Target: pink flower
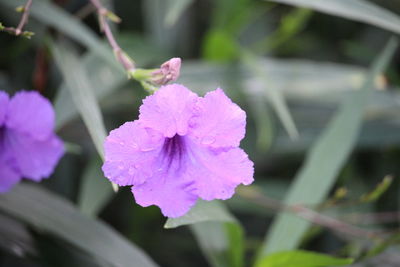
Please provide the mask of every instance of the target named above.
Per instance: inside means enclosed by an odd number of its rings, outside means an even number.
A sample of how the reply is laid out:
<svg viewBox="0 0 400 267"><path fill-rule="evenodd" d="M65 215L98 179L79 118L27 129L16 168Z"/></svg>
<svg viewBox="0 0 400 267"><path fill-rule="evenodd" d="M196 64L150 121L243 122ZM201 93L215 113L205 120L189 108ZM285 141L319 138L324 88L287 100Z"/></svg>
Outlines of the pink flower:
<svg viewBox="0 0 400 267"><path fill-rule="evenodd" d="M140 108L140 115L138 120L126 123L111 132L105 142L105 161L103 168L106 177L121 186L130 185L137 203L144 207L152 205L157 205L166 217L178 217L183 215L194 205L198 198L206 200L221 199L229 199L234 193L236 186L243 184L247 185L253 183L253 164L243 150L238 147L245 134L245 126L246 114L219 89L208 93L204 97L200 97L183 86L175 84L162 87L152 95L147 97Z"/></svg>
<svg viewBox="0 0 400 267"><path fill-rule="evenodd" d="M10 99L7 93L0 91L0 192L5 192L11 189L12 186L20 181L22 177L32 180L38 181L50 175L64 152L64 147L62 141L53 133L54 123L54 111L49 101L36 92L29 92L23 91L16 94Z"/></svg>

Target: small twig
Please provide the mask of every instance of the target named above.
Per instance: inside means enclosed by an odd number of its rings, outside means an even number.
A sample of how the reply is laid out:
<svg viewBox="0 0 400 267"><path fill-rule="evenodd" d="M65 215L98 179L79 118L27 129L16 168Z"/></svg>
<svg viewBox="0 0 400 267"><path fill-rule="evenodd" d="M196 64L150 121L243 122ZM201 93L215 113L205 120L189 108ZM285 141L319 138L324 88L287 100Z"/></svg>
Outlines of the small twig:
<svg viewBox="0 0 400 267"><path fill-rule="evenodd" d="M9 27L5 27L3 30L10 33L15 35L18 36L24 33L23 29L26 23L28 22L30 10L32 4L32 0L28 0L24 6L23 7L23 13L20 21L17 27L18 28ZM34 33L26 32L26 37L29 38Z"/></svg>
<svg viewBox="0 0 400 267"><path fill-rule="evenodd" d="M368 238L380 238L380 232L372 231L363 229L331 217L324 215L300 205L295 205L293 206L288 206L286 210L290 211L302 218L307 220L315 224L317 224L336 231L355 236L359 237Z"/></svg>
<svg viewBox="0 0 400 267"><path fill-rule="evenodd" d="M365 224L363 225L372 224L377 224L399 222L400 220L400 212L398 211L390 211L392 212L388 212L366 213L354 213L346 214L340 217L344 220L355 224Z"/></svg>
<svg viewBox="0 0 400 267"><path fill-rule="evenodd" d="M15 33L17 34L15 35L20 35L25 24L27 23L29 16L30 9L32 4L32 0L28 0L25 6L24 7L23 14L19 24L18 25L18 26Z"/></svg>
<svg viewBox="0 0 400 267"><path fill-rule="evenodd" d="M90 0L91 3L97 11L99 18L99 23L101 31L104 33L111 47L118 62L122 65L129 77L134 79L141 83L144 89L151 94L157 90L159 86L164 85L172 81L174 81L179 77L181 64L181 58L172 58L165 62L157 69L144 69L136 68L134 61L123 51L117 42L112 32L108 23L108 19L119 24L120 18L103 6L100 0Z"/></svg>
<svg viewBox="0 0 400 267"><path fill-rule="evenodd" d="M135 65L133 61L121 48L118 44L112 32L108 23L108 19L112 19L114 22L118 22L121 20L117 16L104 7L99 0L89 0L96 9L99 17L99 22L101 30L103 31L109 43L112 48L117 60L124 68L128 73L134 72L135 68Z"/></svg>
<svg viewBox="0 0 400 267"><path fill-rule="evenodd" d="M253 188L246 187L248 188L241 188L237 191L238 195L239 195L247 200L259 205L275 211L286 211L294 214L315 224L340 232L354 236L366 238L376 238L380 239L382 232L374 231L363 229L339 220L319 213L313 210L302 205L288 205L284 203L274 199L265 196Z"/></svg>
<svg viewBox="0 0 400 267"><path fill-rule="evenodd" d="M80 19L84 19L89 15L96 10L95 6L93 4L89 3L87 4L77 11L74 15Z"/></svg>

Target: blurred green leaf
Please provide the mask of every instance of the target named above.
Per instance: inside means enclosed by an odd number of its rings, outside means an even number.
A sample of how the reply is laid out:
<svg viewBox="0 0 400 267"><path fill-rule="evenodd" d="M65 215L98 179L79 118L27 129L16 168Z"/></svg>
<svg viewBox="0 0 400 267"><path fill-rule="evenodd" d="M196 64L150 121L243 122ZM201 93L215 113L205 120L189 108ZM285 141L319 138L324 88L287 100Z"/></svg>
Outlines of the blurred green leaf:
<svg viewBox="0 0 400 267"><path fill-rule="evenodd" d="M378 6L370 2L362 0L266 0L269 1L293 5L313 9L326 13L370 24L396 33L400 33L400 17L394 13Z"/></svg>
<svg viewBox="0 0 400 267"><path fill-rule="evenodd" d="M81 68L85 69L86 78L90 83L92 88L96 88L93 92L98 100L102 99L111 92L127 81L126 75L122 72L118 71L118 69L109 65L105 64L104 60L103 60L91 52L83 57L78 63L82 65ZM72 96L69 90L68 80L66 78L59 88L58 93L54 102L54 105L57 116L56 117L56 128L60 128L72 119L78 114L78 110L74 103Z"/></svg>
<svg viewBox="0 0 400 267"><path fill-rule="evenodd" d="M35 241L27 227L22 223L15 219L0 213L0 249L8 252L19 257L36 256L38 255L37 247L36 249L34 240Z"/></svg>
<svg viewBox="0 0 400 267"><path fill-rule="evenodd" d="M179 51L179 53L186 53L190 50L187 44L193 39L193 32L190 26L191 22L191 16L181 16L179 19L179 23L177 23L172 27L165 22L171 10L170 8L172 2L181 2L184 0L171 0L167 1L163 0L147 0L142 2L143 20L146 35L151 43L157 46L164 51L170 52Z"/></svg>
<svg viewBox="0 0 400 267"><path fill-rule="evenodd" d="M235 219L228 211L223 204L219 201L209 201L199 200L196 204L188 213L181 217L175 218L168 218L168 219L164 226L166 228L174 228L185 225L188 225L201 222L210 221L232 222L236 223Z"/></svg>
<svg viewBox="0 0 400 267"><path fill-rule="evenodd" d="M268 150L272 143L273 137L273 128L271 116L263 98L260 97L254 94L248 96L249 108L254 118L256 126L257 137L256 142L256 147L260 152L264 152Z"/></svg>
<svg viewBox="0 0 400 267"><path fill-rule="evenodd" d="M265 257L255 266L258 267L318 267L341 266L350 264L354 261L351 259L346 259L336 258L331 256L313 252L307 251L298 250L294 251L288 251L275 253Z"/></svg>
<svg viewBox="0 0 400 267"><path fill-rule="evenodd" d="M280 27L273 33L269 35L264 39L259 41L252 46L258 52L262 54L266 53L289 41L291 39L304 29L312 14L312 10L301 8L297 8L299 9L295 9L281 19Z"/></svg>
<svg viewBox="0 0 400 267"><path fill-rule="evenodd" d="M82 56L81 64L83 65L86 70L87 77L94 89L94 93L99 102L113 91L118 89L125 83L129 82L126 75L118 67L109 64L95 53L89 51ZM124 34L117 35L117 36L121 46L128 55L132 57L139 66L145 66L154 62L162 62L166 57L165 53L160 50L149 42L143 40L140 35ZM67 87L65 80L58 89L58 93L54 102L55 109L57 114L56 121L56 126L58 129L75 117L77 115L77 111Z"/></svg>
<svg viewBox="0 0 400 267"><path fill-rule="evenodd" d="M165 19L165 24L168 26L172 26L174 25L185 10L192 2L193 4L193 0L168 0L168 8L167 13Z"/></svg>
<svg viewBox="0 0 400 267"><path fill-rule="evenodd" d="M373 247L369 249L365 256L365 258L370 258L378 255L382 253L386 250L389 250L389 247L398 245L400 242L400 232L396 231L398 232L392 233L387 239L380 241L382 242L375 243ZM393 247L392 249L396 249L394 250L397 252L397 248ZM396 255L400 255L397 253L396 254Z"/></svg>
<svg viewBox="0 0 400 267"><path fill-rule="evenodd" d="M385 176L381 183L379 183L373 191L363 195L362 197L361 195L361 201L364 202L372 202L377 200L381 197L383 193L385 193L392 183L393 181L393 177L389 175L387 176Z"/></svg>
<svg viewBox="0 0 400 267"><path fill-rule="evenodd" d="M314 205L319 204L324 200L335 181L338 173L341 169L345 161L348 157L356 141L361 126L364 109L369 92L372 88L375 77L383 71L391 58L397 46L397 40L391 39L381 54L373 64L370 75L366 79L361 91L346 99L335 116L331 121L323 133L313 146L308 154L305 162L301 169L298 173L285 198L285 203L289 205L295 204ZM308 221L287 213L280 213L274 222L264 243L259 257L261 257L274 252L293 249L297 247L302 237L310 225Z"/></svg>
<svg viewBox="0 0 400 267"><path fill-rule="evenodd" d="M126 267L124 266L150 267L157 266L143 251L127 240L114 230L102 222L97 220L91 219L82 214L69 202L43 189L36 185L20 184L9 193L0 195L0 210L20 220L34 228L40 231L51 234L75 246L94 257L108 264L104 266Z"/></svg>
<svg viewBox="0 0 400 267"><path fill-rule="evenodd" d="M94 91L86 73L86 71L77 54L71 46L60 43L53 43L53 55L66 83L76 107L79 111L92 139L100 157L104 158L103 143L106 137L106 132L102 116Z"/></svg>
<svg viewBox="0 0 400 267"><path fill-rule="evenodd" d="M298 130L291 114L282 91L280 90L269 88L264 89L269 83L268 73L263 72L263 65L259 62L257 57L250 53L245 53L242 58L243 61L257 79L254 79L249 86L253 89L246 94L250 94L254 97L263 97L270 102L285 129L289 135L292 140L296 140L299 136Z"/></svg>
<svg viewBox="0 0 400 267"><path fill-rule="evenodd" d="M212 3L215 5L214 11L212 15L212 25L211 30L213 31L215 29L223 32L229 35L233 36L238 33L241 27L252 19L252 15L256 14L256 9L261 7L253 5L252 1L248 0L217 0Z"/></svg>
<svg viewBox="0 0 400 267"><path fill-rule="evenodd" d="M114 194L113 190L110 186L109 181L105 178L103 173L101 169L102 161L97 157L92 157L82 176L82 178L79 195L78 202L80 208L83 213L90 216L95 217L110 199Z"/></svg>
<svg viewBox="0 0 400 267"><path fill-rule="evenodd" d="M209 31L205 37L203 45L203 56L206 60L218 62L228 62L236 58L238 54L239 50L238 44L237 44L235 39L230 35L223 31L217 30L212 30L214 31Z"/></svg>
<svg viewBox="0 0 400 267"><path fill-rule="evenodd" d="M70 14L50 1L41 0L37 0L32 3L30 14L39 21L48 26L56 29L70 37L79 43L90 49L98 55L104 58L108 63L120 68L121 72L123 70L116 61L110 49L103 45L103 44L93 31L80 21ZM26 1L24 0L0 0L0 5L4 5L12 9L19 5L24 5Z"/></svg>
<svg viewBox="0 0 400 267"><path fill-rule="evenodd" d="M244 240L242 227L235 223L227 223L213 222L202 222L191 225L190 227L195 236L196 240L211 266L216 267L239 267L243 266Z"/></svg>
<svg viewBox="0 0 400 267"><path fill-rule="evenodd" d="M279 29L278 30L282 35L287 36L292 36L304 28L306 23L310 17L312 13L312 11L308 9L299 8L294 10L284 17L282 18L282 22Z"/></svg>
<svg viewBox="0 0 400 267"><path fill-rule="evenodd" d="M295 140L299 138L299 133L297 127L289 109L289 107L283 94L280 90L269 90L267 89L263 91L265 92L264 96L266 97L267 101L270 101L277 115L288 134L291 139ZM265 82L268 82L268 79L265 79ZM261 94L260 97L262 96Z"/></svg>
<svg viewBox="0 0 400 267"><path fill-rule="evenodd" d="M263 90L280 90L284 92L285 97L297 100L314 100L323 101L329 103L337 103L344 91L350 91L355 89L359 89L366 75L366 69L359 67L350 65L295 59L278 59L267 57L257 61L264 75L268 75L268 83L264 85ZM264 78L252 75L255 71L242 64L219 64L207 62L195 61L185 61L182 66L179 82L200 93L205 93L218 87L222 88L233 96L239 97L238 90L251 93L255 90L251 87L253 83L259 83L263 84ZM382 87L376 80L375 87Z"/></svg>
<svg viewBox="0 0 400 267"><path fill-rule="evenodd" d="M231 215L224 205L219 201L207 201L199 200L195 207L194 207L184 216L177 218L169 218L164 227L167 228L173 228L184 225L189 225L196 238L197 242L211 265L215 267L239 267L243 266L243 232L242 228L235 218Z"/></svg>

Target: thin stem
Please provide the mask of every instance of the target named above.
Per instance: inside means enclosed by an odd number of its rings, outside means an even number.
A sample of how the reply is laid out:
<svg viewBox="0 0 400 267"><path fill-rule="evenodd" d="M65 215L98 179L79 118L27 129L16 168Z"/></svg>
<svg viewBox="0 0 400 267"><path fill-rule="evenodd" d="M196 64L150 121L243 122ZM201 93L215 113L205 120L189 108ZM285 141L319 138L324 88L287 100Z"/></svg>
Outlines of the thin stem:
<svg viewBox="0 0 400 267"><path fill-rule="evenodd" d="M23 13L20 21L15 31L15 33L17 36L21 34L24 26L27 23L29 16L30 9L32 4L32 0L28 0L25 6L24 7Z"/></svg>
<svg viewBox="0 0 400 267"><path fill-rule="evenodd" d="M80 19L84 19L85 18L97 9L95 7L93 4L89 3L87 4L76 12L74 15Z"/></svg>
<svg viewBox="0 0 400 267"><path fill-rule="evenodd" d="M249 201L272 210L277 211L284 211L292 213L315 224L331 229L335 231L340 232L354 236L365 238L373 238L382 239L381 232L368 230L358 227L328 216L319 213L313 210L302 205L288 205L284 203L274 199L268 197L263 195L253 188L242 188L237 191L238 195Z"/></svg>
<svg viewBox="0 0 400 267"><path fill-rule="evenodd" d="M100 18L101 27L106 36L106 37L114 51L120 51L122 50L116 41L111 30L107 21L107 20L104 15L100 15ZM100 14L100 12L98 13Z"/></svg>
<svg viewBox="0 0 400 267"><path fill-rule="evenodd" d="M23 13L17 28L9 27L2 28L4 29L2 30L17 36L22 35L20 34L24 33L23 29L26 24L28 21L29 17L30 9L32 5L33 0L28 0L24 6L23 9ZM34 33L25 32L27 33L26 37L29 38Z"/></svg>
<svg viewBox="0 0 400 267"><path fill-rule="evenodd" d="M346 214L340 217L344 220L355 224L365 224L363 225L372 224L377 224L399 222L400 220L400 212L398 211L391 211L387 212L365 213L354 213Z"/></svg>
<svg viewBox="0 0 400 267"><path fill-rule="evenodd" d="M104 8L100 1L98 0L90 0L91 3L95 6L98 11L100 11L101 9L105 9Z"/></svg>
<svg viewBox="0 0 400 267"><path fill-rule="evenodd" d="M368 230L363 229L347 223L339 220L335 218L324 215L316 212L301 205L296 205L294 206L290 206L286 209L305 219L311 222L343 233L348 234L359 237L375 238L379 238L379 232Z"/></svg>
<svg viewBox="0 0 400 267"><path fill-rule="evenodd" d="M108 23L108 17L110 16L111 12L108 11L102 4L99 0L89 0L92 4L97 10L97 12L99 16L99 22L101 30L103 31L110 45L111 46L118 61L124 68L127 72L131 72L135 70L135 66L133 60L129 58L126 54L117 43Z"/></svg>

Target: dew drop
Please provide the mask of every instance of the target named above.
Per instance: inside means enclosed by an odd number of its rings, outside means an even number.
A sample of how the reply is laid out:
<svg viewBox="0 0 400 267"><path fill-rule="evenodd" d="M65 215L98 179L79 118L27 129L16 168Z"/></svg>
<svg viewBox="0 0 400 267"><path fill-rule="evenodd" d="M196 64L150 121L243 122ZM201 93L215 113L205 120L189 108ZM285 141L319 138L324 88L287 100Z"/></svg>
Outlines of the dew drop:
<svg viewBox="0 0 400 267"><path fill-rule="evenodd" d="M142 152L148 152L153 150L156 148L150 147L144 147L140 149Z"/></svg>
<svg viewBox="0 0 400 267"><path fill-rule="evenodd" d="M201 107L199 105L195 105L192 109L193 113L197 114L196 115L200 113L201 111Z"/></svg>
<svg viewBox="0 0 400 267"><path fill-rule="evenodd" d="M118 143L121 145L125 145L125 143L123 142Z"/></svg>
<svg viewBox="0 0 400 267"><path fill-rule="evenodd" d="M192 118L192 120L191 118L188 122L189 127L192 128L196 127L197 125L197 124L196 120Z"/></svg>
<svg viewBox="0 0 400 267"><path fill-rule="evenodd" d="M129 168L128 173L129 175L133 175L135 173L135 169L136 168L133 167Z"/></svg>
<svg viewBox="0 0 400 267"><path fill-rule="evenodd" d="M209 145L215 142L215 137L211 136L206 136L202 138L201 143L205 145Z"/></svg>
<svg viewBox="0 0 400 267"><path fill-rule="evenodd" d="M118 168L119 170L123 170L124 168L124 166L123 165L119 165Z"/></svg>

